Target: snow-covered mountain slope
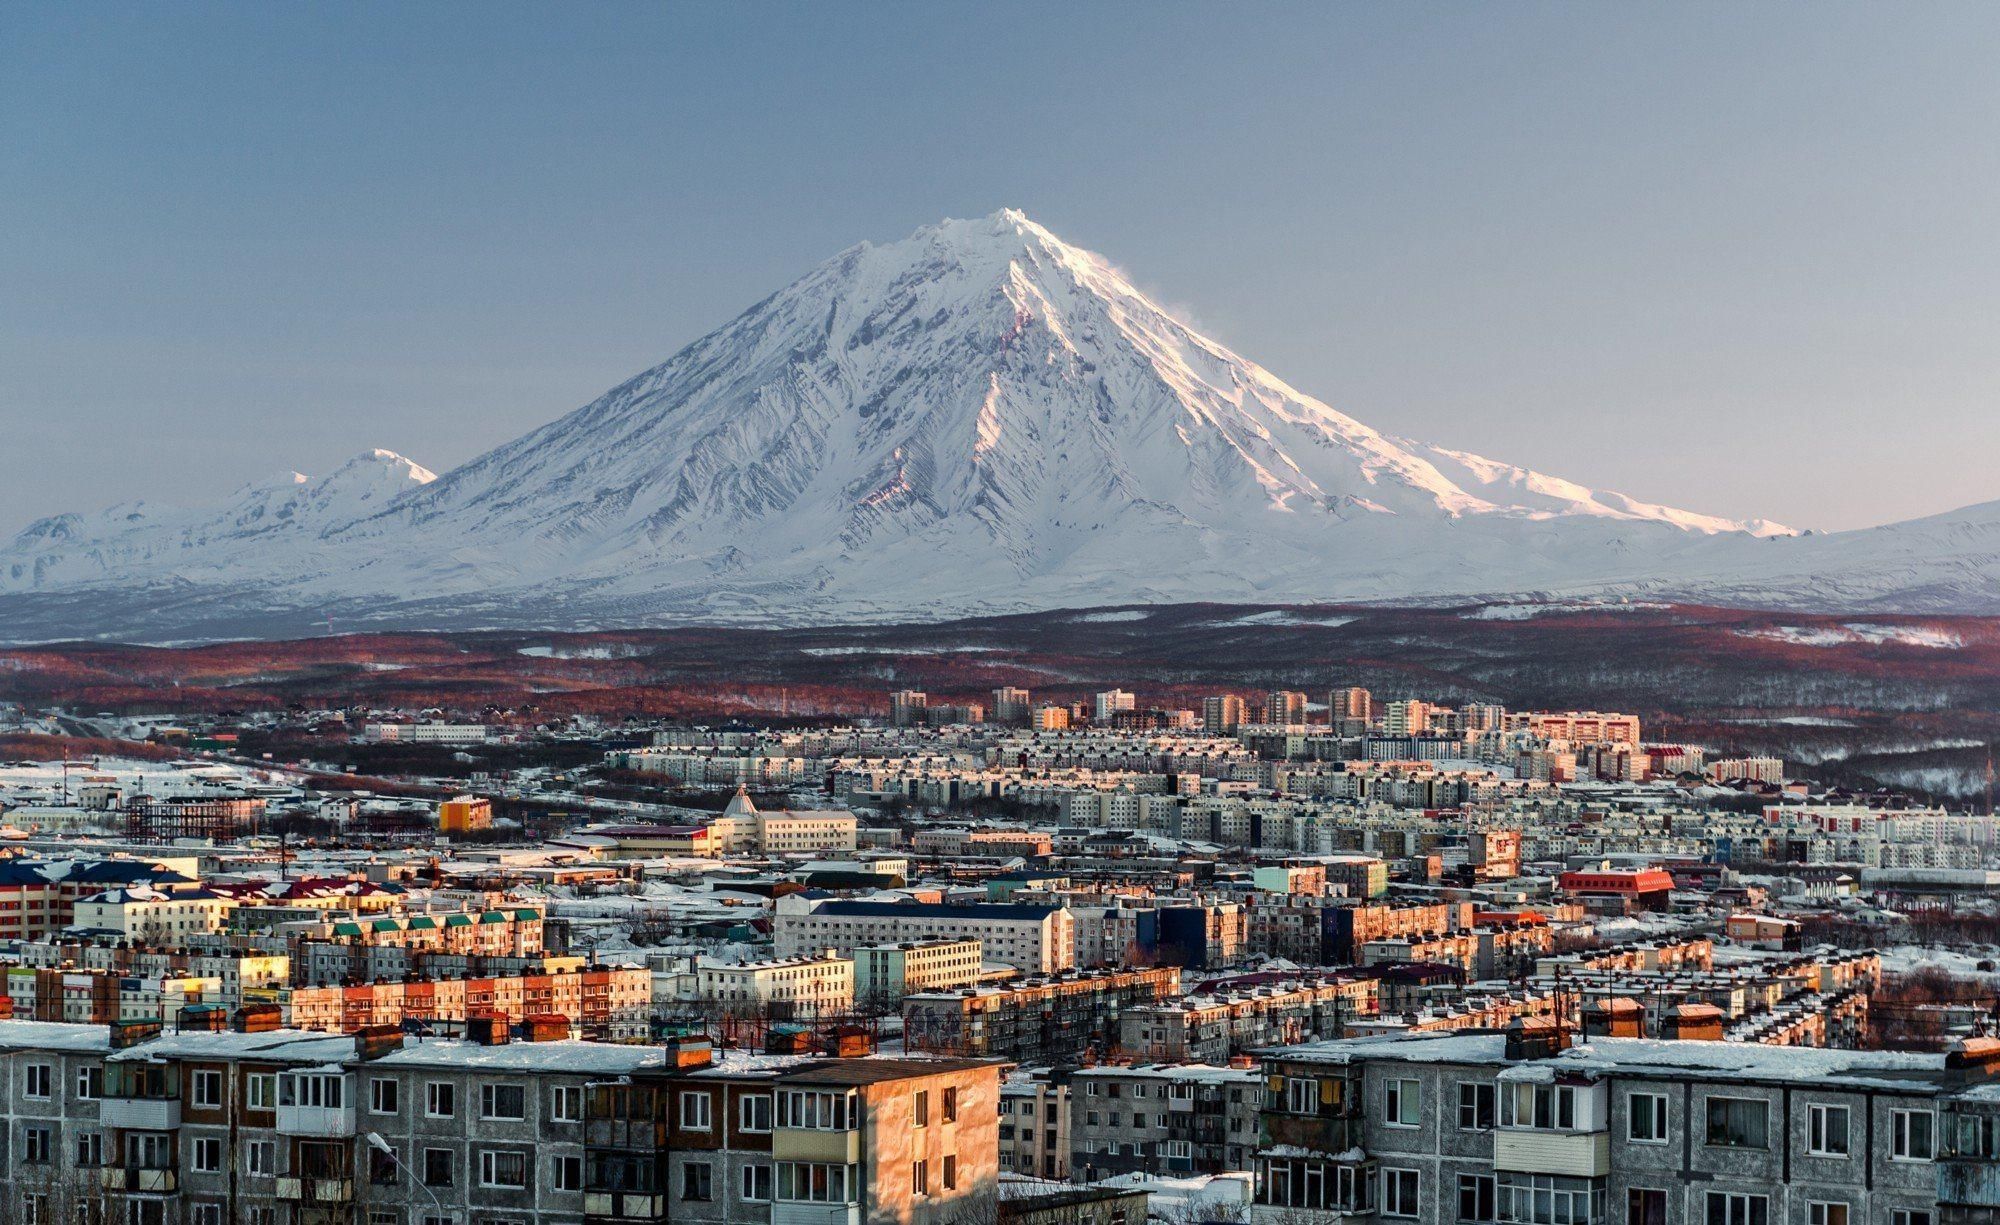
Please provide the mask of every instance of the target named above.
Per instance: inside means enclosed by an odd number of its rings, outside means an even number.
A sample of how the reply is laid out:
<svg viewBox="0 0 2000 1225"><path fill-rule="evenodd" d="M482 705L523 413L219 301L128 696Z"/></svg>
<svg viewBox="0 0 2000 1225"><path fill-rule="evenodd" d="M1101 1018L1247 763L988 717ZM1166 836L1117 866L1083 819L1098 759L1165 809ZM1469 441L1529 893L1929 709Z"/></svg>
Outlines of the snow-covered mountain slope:
<svg viewBox="0 0 2000 1225"><path fill-rule="evenodd" d="M1732 521L1643 502L1480 457L1387 435L1333 409L1175 320L1100 257L1066 244L1016 211L925 228L899 243L851 248L669 359L569 415L436 478L384 452L356 463L388 465L387 475L242 490L221 512L168 514L138 508L38 522L0 554L0 617L128 634L280 632L325 609L378 625L614 625L691 619L788 623L900 619L1092 604L1194 600L1400 600L1647 585L1790 544L1777 524Z"/></svg>
<svg viewBox="0 0 2000 1225"><path fill-rule="evenodd" d="M1635 583L1614 585L1620 591L1646 591L1722 605L1840 611L2000 614L2000 500L1885 526L1831 534L1806 534L1773 542L1732 542L1704 557L1699 571L1653 575Z"/></svg>

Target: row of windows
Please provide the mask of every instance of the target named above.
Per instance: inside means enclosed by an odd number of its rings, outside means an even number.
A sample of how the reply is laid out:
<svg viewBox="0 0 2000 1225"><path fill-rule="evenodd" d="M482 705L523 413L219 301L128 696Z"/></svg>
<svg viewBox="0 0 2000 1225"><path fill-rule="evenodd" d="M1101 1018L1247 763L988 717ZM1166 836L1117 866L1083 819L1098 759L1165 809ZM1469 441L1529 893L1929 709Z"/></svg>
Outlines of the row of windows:
<svg viewBox="0 0 2000 1225"><path fill-rule="evenodd" d="M1708 1146L1759 1149L1769 1148L1769 1101L1710 1095L1703 1099L1703 1142ZM1498 1124L1560 1130L1574 1126L1577 1116L1573 1087L1520 1085L1498 1095ZM1809 1104L1807 1108L1807 1153L1812 1156L1847 1157L1852 1153L1852 1110L1846 1105ZM1928 1109L1892 1110L1890 1134L1892 1160L1927 1161L1935 1158L1935 1115ZM1644 1145L1669 1143L1669 1100L1666 1094L1632 1093L1627 1097L1626 1140ZM1461 1130L1487 1130L1495 1125L1496 1085L1460 1083L1457 1122ZM1419 1081L1391 1079L1384 1084L1384 1122L1392 1126L1418 1126L1421 1120L1417 1106ZM1301 1094L1301 1100L1288 1104L1294 1113L1309 1113L1318 1106L1316 1097ZM1308 1088L1318 1082L1295 1082Z"/></svg>

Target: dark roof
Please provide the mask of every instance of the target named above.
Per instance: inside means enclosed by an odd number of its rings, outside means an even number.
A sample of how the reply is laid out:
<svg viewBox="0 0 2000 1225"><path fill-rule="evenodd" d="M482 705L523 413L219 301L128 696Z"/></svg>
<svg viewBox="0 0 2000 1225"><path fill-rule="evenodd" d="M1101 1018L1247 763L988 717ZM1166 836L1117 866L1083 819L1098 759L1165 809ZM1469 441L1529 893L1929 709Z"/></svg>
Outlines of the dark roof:
<svg viewBox="0 0 2000 1225"><path fill-rule="evenodd" d="M860 917L921 917L932 918L963 917L969 920L1041 920L1060 907L1010 903L973 903L969 904L868 902L864 901L829 901L816 908L812 913L833 916Z"/></svg>
<svg viewBox="0 0 2000 1225"><path fill-rule="evenodd" d="M793 1070L777 1078L778 1083L859 1085L1002 1066L1003 1060L958 1059L872 1058L832 1060Z"/></svg>

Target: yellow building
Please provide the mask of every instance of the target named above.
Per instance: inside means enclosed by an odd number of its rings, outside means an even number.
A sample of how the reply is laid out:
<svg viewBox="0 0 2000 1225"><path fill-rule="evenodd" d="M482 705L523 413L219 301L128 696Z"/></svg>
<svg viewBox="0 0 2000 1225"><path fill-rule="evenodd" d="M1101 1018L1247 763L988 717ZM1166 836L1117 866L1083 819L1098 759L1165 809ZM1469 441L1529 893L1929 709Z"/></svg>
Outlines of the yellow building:
<svg viewBox="0 0 2000 1225"><path fill-rule="evenodd" d="M485 798L465 795L441 803L439 811L439 826L441 832L449 834L489 829L492 823L491 802Z"/></svg>

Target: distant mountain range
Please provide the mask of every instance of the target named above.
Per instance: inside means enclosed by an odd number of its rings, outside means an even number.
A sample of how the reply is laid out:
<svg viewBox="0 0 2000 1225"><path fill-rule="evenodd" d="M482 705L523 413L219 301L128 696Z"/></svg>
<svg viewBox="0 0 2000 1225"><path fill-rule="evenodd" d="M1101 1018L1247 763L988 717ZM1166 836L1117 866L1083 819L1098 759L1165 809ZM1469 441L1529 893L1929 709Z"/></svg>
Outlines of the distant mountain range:
<svg viewBox="0 0 2000 1225"><path fill-rule="evenodd" d="M92 636L152 640L309 634L315 628L609 627L699 622L796 625L888 621L1139 602L1453 601L1642 594L1717 603L1855 611L2000 612L2000 503L1866 531L1819 535L1659 506L1456 450L1384 434L1299 391L1172 317L1099 256L1066 244L1016 211L924 228L899 243L850 248L664 362L570 414L439 476L390 451L372 450L317 481L290 473L199 511L135 504L38 520L0 551L0 639Z"/></svg>

